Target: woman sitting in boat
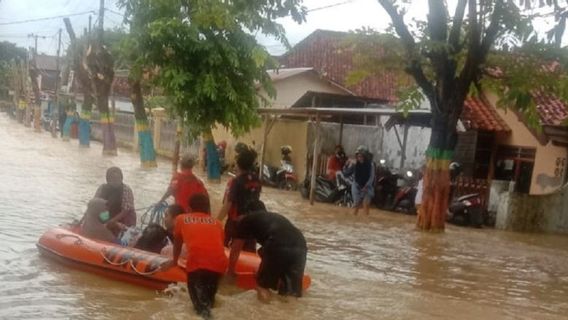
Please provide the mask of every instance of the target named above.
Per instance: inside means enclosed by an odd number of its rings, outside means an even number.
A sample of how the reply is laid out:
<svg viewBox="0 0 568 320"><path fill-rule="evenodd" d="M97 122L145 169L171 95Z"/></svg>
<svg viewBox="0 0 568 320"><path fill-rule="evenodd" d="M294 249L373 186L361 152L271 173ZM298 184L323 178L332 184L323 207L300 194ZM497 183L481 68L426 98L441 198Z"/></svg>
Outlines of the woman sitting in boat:
<svg viewBox="0 0 568 320"><path fill-rule="evenodd" d="M130 187L123 183L123 175L121 169L117 167L110 167L106 173L106 183L100 186L96 192L95 197L105 199L107 203L108 210L110 215L110 219L107 223L107 227L117 236L124 227L136 226L136 213L134 207L134 200L133 193Z"/></svg>

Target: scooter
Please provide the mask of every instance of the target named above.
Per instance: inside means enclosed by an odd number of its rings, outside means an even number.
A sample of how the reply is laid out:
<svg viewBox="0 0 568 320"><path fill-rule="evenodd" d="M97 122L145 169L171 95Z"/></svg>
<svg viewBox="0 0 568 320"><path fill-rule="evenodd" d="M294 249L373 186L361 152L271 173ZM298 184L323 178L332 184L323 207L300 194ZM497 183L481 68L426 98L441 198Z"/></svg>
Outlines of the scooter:
<svg viewBox="0 0 568 320"><path fill-rule="evenodd" d="M373 200L378 209L390 209L394 203L394 199L398 190L397 184L399 176L391 172L389 168L385 166L386 160L380 160L380 165L377 167L375 185L375 196Z"/></svg>
<svg viewBox="0 0 568 320"><path fill-rule="evenodd" d="M347 177L341 175L337 175L337 184L338 199L335 203L339 206L347 207L350 208L354 206L354 202L351 190L352 190L353 176Z"/></svg>
<svg viewBox="0 0 568 320"><path fill-rule="evenodd" d="M399 175L399 188L394 198L392 209L393 211L406 213L409 214L416 214L415 199L417 192L417 185L416 174L410 170L406 172L404 177Z"/></svg>
<svg viewBox="0 0 568 320"><path fill-rule="evenodd" d="M446 220L450 223L461 226L469 226L479 228L481 228L484 222L484 210L482 206L481 198L478 193L465 195L455 199L451 204L448 210Z"/></svg>

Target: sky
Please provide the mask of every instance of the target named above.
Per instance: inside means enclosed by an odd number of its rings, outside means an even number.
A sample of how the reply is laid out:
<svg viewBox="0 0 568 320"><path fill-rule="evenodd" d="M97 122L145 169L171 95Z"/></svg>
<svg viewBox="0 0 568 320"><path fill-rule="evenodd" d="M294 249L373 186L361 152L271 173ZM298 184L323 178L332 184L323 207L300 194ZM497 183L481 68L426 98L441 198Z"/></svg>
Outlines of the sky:
<svg viewBox="0 0 568 320"><path fill-rule="evenodd" d="M57 49L57 33L59 28L63 28L62 41L64 48L69 45L69 38L65 30L62 18L28 23L3 25L3 23L12 23L17 21L94 11L91 15L94 23L97 19L99 0L0 0L0 41L7 41L14 42L23 47L33 46L33 39L27 36L33 33L47 38L38 40L38 53L55 54ZM364 27L371 27L380 31L388 27L391 20L376 0L304 0L304 6L309 10L306 23L298 24L289 18L277 19L285 28L290 43L294 45L317 29L322 29L338 31L349 31ZM123 18L118 14L121 10L116 6L116 0L105 0L105 6L111 10L105 12L105 29L120 26ZM425 18L427 11L427 0L414 0L406 18ZM279 55L285 52L286 48L278 42L272 39L257 35L259 42L267 47L268 51L274 55ZM70 17L73 26L77 34L87 27L89 13ZM455 0L447 0L451 8ZM542 23L540 28L545 29Z"/></svg>

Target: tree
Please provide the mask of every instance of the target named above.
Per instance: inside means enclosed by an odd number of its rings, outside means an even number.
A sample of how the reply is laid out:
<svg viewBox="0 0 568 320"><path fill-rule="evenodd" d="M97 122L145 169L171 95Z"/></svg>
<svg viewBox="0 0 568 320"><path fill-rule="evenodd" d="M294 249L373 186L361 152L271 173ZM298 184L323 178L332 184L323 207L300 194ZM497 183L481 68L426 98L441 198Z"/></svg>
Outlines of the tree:
<svg viewBox="0 0 568 320"><path fill-rule="evenodd" d="M86 35L81 38L77 38L68 17L64 19L66 29L70 38L71 44L67 53L70 61L71 61L70 66L74 71L75 76L83 94L83 102L79 122L79 140L80 146L87 147L90 145L90 135L91 127L90 122L92 109L95 99L94 100L92 85L88 70L87 71L85 60L87 46L89 42L89 35ZM66 128L70 128L71 123L73 120L72 116L74 112L72 109L70 116L67 117L65 125ZM66 129L64 134L68 139L69 131Z"/></svg>
<svg viewBox="0 0 568 320"><path fill-rule="evenodd" d="M124 34L118 42L118 46L111 46L111 50L117 53L116 57L119 57L125 68L129 70L128 78L131 94L131 100L133 105L136 122L136 128L138 135L139 150L141 165L146 168L157 166L156 157L151 129L149 123L144 103L144 74L151 75L151 70L145 69L145 64L140 62L140 52L145 49L139 43L141 36L140 32L143 32L145 19L140 16L132 16L128 21L130 30L128 34ZM137 2L130 5L137 6ZM132 10L138 10L139 8Z"/></svg>
<svg viewBox="0 0 568 320"><path fill-rule="evenodd" d="M209 0L120 0L121 5L126 9L126 19L135 23L136 28L132 30L139 54L134 64L142 69L156 71L155 81L173 101L173 112L185 127L190 137L194 138L202 134L207 146L208 174L209 179L219 179L218 157L211 131L216 124L227 127L237 136L258 124L257 108L268 101L257 95L257 87L261 87L274 94L267 71L272 61L265 49L258 44L254 36L254 32L262 32L286 43L283 28L273 20L290 14L299 23L304 19L304 9L300 6L301 0L237 0L233 1Z"/></svg>
<svg viewBox="0 0 568 320"><path fill-rule="evenodd" d="M364 36L375 35L379 44L383 44L381 54L377 54L376 48L368 44L363 47L374 50L372 54L362 54L364 63L369 67L373 63L381 69L397 69L404 72L414 80L415 86L405 89L405 96L414 98L410 104L402 104L406 107L412 107L418 102L415 95L408 93L419 89L431 105L432 115L432 132L427 155L427 166L424 177L424 188L423 203L419 211L417 224L419 229L438 231L444 230L445 216L449 200L450 184L448 169L457 140L456 126L463 109L464 102L474 85L478 87L486 75L488 60L493 49L501 49L499 56L507 55L509 60L518 62L524 59L510 59L513 52L505 50L511 45L519 47L528 43L534 44L534 48L521 55L549 52L546 44L536 38L528 16L524 14L523 7L528 0L515 1L499 0L458 0L452 17L444 0L428 0L429 10L426 21L409 22L404 20L405 6L412 1L377 0L391 18L393 27L391 34L378 36L368 30L363 30ZM547 81L547 88L563 96L565 88ZM552 1L538 1L544 5L553 5ZM549 78L557 75L548 73ZM518 96L509 98L516 101ZM516 68L524 63L516 63ZM500 59L491 59L494 63Z"/></svg>
<svg viewBox="0 0 568 320"><path fill-rule="evenodd" d="M3 41L5 42L0 42L0 98L4 99L8 98L8 91L12 87L12 83L13 79L10 71L12 68L14 63L17 63L26 60L26 49L18 47L14 44L9 42Z"/></svg>

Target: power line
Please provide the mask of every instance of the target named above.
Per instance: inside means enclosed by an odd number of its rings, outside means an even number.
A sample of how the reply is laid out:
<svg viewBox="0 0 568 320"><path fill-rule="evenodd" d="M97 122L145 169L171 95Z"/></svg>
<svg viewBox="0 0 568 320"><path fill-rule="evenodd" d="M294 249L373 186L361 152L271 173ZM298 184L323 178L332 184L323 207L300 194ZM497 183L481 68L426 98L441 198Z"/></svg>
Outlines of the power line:
<svg viewBox="0 0 568 320"><path fill-rule="evenodd" d="M122 17L124 17L124 14L113 10L108 8L105 8L104 10L119 16Z"/></svg>
<svg viewBox="0 0 568 320"><path fill-rule="evenodd" d="M49 20L57 19L62 18L76 16L92 13L94 14L96 12L92 11L84 11L86 12L82 12L71 14L61 15L42 18L23 20L19 21L4 22L0 23L0 25L10 25L27 23L34 22Z"/></svg>
<svg viewBox="0 0 568 320"><path fill-rule="evenodd" d="M348 4L356 0L345 0L347 1L339 2L337 3L324 6L311 9L306 10L306 12L310 12L322 10L331 8L343 5Z"/></svg>

